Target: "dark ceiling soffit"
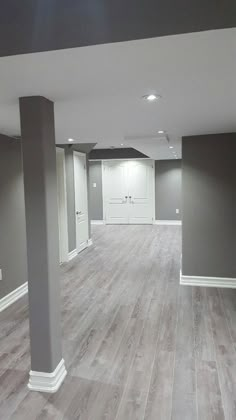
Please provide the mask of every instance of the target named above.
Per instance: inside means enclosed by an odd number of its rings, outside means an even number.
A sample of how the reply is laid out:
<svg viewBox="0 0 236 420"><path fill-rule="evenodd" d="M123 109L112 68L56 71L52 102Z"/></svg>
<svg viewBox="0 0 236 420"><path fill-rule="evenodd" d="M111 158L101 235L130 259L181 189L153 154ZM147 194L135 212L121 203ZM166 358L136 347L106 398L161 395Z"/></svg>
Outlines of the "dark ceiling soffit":
<svg viewBox="0 0 236 420"><path fill-rule="evenodd" d="M12 142L14 143L19 141L19 138L17 138L13 136L2 134L0 132L0 144L1 142L5 142L9 143Z"/></svg>
<svg viewBox="0 0 236 420"><path fill-rule="evenodd" d="M115 149L96 149L92 150L89 154L89 159L92 160L113 159L117 159L148 158L148 156L144 154L133 148L119 148Z"/></svg>
<svg viewBox="0 0 236 420"><path fill-rule="evenodd" d="M74 143L76 144L70 143L72 144L58 144L55 146L66 149L71 149L74 151L76 151L84 153L89 154L93 148L94 148L97 143Z"/></svg>
<svg viewBox="0 0 236 420"><path fill-rule="evenodd" d="M121 0L12 0L1 3L0 26L0 56L12 55L70 48L124 41L210 30L236 27L236 0Z"/></svg>
<svg viewBox="0 0 236 420"><path fill-rule="evenodd" d="M203 134L195 135L184 136L183 135L182 140L195 139L203 139L207 138L212 139L210 138L214 139L218 137L221 138L224 136L235 138L236 136L236 132L224 132L220 133L214 133L202 135Z"/></svg>

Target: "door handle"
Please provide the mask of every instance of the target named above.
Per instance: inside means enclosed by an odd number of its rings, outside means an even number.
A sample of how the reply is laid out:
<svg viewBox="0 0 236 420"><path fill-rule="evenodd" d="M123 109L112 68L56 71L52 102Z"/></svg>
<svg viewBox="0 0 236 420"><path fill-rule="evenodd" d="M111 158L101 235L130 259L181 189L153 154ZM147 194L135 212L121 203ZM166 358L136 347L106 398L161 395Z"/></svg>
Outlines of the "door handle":
<svg viewBox="0 0 236 420"><path fill-rule="evenodd" d="M79 215L83 212L80 211L76 211L76 215Z"/></svg>

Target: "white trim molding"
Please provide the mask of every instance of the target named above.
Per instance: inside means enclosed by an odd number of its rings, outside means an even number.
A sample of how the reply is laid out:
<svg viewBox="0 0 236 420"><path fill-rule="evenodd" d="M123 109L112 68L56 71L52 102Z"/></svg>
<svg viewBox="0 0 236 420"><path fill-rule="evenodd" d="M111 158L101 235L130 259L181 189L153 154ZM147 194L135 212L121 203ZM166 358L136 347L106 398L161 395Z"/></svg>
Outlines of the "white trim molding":
<svg viewBox="0 0 236 420"><path fill-rule="evenodd" d="M31 369L30 373L30 377L28 385L28 388L32 391L44 392L49 393L55 393L59 389L67 374L67 371L66 371L64 359L63 358L52 373L51 373L32 371Z"/></svg>
<svg viewBox="0 0 236 420"><path fill-rule="evenodd" d="M105 221L103 220L91 220L91 224L94 225L104 225L105 223Z"/></svg>
<svg viewBox="0 0 236 420"><path fill-rule="evenodd" d="M155 223L153 224L160 225L180 225L180 226L182 225L182 221L180 220L155 220Z"/></svg>
<svg viewBox="0 0 236 420"><path fill-rule="evenodd" d="M77 250L78 249L76 249L72 250L70 253L69 251L68 257L68 261L70 261L78 255Z"/></svg>
<svg viewBox="0 0 236 420"><path fill-rule="evenodd" d="M213 277L197 276L192 276L182 275L182 273L180 270L180 285L197 286L207 287L224 288L232 288L232 289L236 288L236 278Z"/></svg>
<svg viewBox="0 0 236 420"><path fill-rule="evenodd" d="M11 292L7 295L0 299L0 312L1 312L26 294L28 293L28 282L26 282Z"/></svg>
<svg viewBox="0 0 236 420"><path fill-rule="evenodd" d="M92 238L89 238L88 241L88 247L90 247L93 243Z"/></svg>

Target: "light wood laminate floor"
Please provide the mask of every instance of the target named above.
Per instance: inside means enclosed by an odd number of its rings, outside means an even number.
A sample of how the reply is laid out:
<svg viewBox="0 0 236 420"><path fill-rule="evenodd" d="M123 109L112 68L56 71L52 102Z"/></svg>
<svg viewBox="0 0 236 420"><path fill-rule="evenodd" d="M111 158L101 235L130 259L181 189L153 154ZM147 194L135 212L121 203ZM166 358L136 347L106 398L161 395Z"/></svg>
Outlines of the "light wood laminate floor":
<svg viewBox="0 0 236 420"><path fill-rule="evenodd" d="M0 314L1 329L0 362L0 420L23 420L36 419L101 420L236 420L236 290L192 287L179 286L181 239L181 227L174 226L94 226L93 231L93 245L62 268L62 309L63 353L68 370L68 376L57 394L50 395L28 391L27 386L30 365L27 296Z"/></svg>

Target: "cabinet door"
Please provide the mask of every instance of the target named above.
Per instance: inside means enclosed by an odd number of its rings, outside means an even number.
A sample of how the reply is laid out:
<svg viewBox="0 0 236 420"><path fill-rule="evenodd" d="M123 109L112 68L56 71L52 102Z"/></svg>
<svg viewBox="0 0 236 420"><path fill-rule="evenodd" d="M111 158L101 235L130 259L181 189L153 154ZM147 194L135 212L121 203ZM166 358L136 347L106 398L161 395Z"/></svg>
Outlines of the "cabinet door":
<svg viewBox="0 0 236 420"><path fill-rule="evenodd" d="M104 195L104 217L107 224L128 224L128 197L127 174L127 161L110 161L108 162L103 162L103 173L104 183L103 181L104 189L103 193Z"/></svg>
<svg viewBox="0 0 236 420"><path fill-rule="evenodd" d="M153 224L154 192L154 166L152 161L146 160L140 160L138 161L128 161L128 181L129 197L128 201L129 213L129 224Z"/></svg>

